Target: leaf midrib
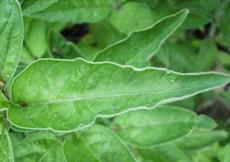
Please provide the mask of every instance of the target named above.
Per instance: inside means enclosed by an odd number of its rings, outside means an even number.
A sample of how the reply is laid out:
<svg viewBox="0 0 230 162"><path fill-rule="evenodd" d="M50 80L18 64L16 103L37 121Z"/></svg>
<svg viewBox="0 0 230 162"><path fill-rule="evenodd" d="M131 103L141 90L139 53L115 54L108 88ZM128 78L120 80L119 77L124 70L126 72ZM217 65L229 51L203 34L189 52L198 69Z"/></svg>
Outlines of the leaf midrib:
<svg viewBox="0 0 230 162"><path fill-rule="evenodd" d="M117 94L113 94L98 96L94 96L92 95L81 97L62 99L50 99L46 101L35 102L31 102L33 103L28 105L32 106L41 105L45 104L46 105L58 103L72 102L86 100L95 100L109 98L115 98L127 96L132 96L149 95L156 95L175 92L181 91L179 92L184 91L203 88L204 87L208 87L203 90L202 91L202 92L210 88L207 88L211 86L206 85L204 86L196 86L196 88L190 87L189 86L183 89L178 88L169 90L164 90L166 91L159 90L158 92L154 91L147 91L132 93ZM176 96L179 97L181 96ZM170 98L169 96L168 98Z"/></svg>

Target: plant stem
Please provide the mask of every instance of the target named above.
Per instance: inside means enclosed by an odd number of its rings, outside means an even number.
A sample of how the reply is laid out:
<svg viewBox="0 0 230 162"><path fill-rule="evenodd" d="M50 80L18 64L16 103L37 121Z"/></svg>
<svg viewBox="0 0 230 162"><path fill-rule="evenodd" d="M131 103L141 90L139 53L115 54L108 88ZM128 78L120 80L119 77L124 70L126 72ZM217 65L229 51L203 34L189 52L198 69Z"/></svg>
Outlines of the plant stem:
<svg viewBox="0 0 230 162"><path fill-rule="evenodd" d="M3 90L5 85L0 79L0 90Z"/></svg>

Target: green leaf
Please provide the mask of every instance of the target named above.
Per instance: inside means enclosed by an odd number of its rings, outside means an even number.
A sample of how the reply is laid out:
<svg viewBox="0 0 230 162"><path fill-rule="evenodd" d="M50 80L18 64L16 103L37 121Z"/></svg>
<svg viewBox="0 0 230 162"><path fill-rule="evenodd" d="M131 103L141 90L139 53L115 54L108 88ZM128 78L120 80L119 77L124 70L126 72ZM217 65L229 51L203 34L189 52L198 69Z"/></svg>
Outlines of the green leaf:
<svg viewBox="0 0 230 162"><path fill-rule="evenodd" d="M109 21L104 21L100 22L93 24L90 25L90 32L95 40L95 42L100 48L104 48L120 40L125 38L126 36L125 34L121 33L115 29ZM104 32L101 32L102 31Z"/></svg>
<svg viewBox="0 0 230 162"><path fill-rule="evenodd" d="M219 153L219 160L222 162L229 162L230 160L230 153L229 155L230 151L230 144L226 145Z"/></svg>
<svg viewBox="0 0 230 162"><path fill-rule="evenodd" d="M218 54L218 50L216 46L213 41L208 40L204 40L201 44L201 46L199 50L198 55L196 57L196 63L200 70L200 71L204 71L211 70L214 66L215 62L217 59Z"/></svg>
<svg viewBox="0 0 230 162"><path fill-rule="evenodd" d="M48 128L63 131L78 130L90 125L96 117L111 117L120 114L129 110L146 109L145 106L153 108L163 104L187 98L197 94L203 92L222 86L230 81L230 76L219 73L202 73L186 74L178 73L164 69L151 68L139 69L127 66L122 66L111 63L97 63L85 61L81 59L71 60L60 60L44 59L33 63L14 79L11 88L11 101L20 106L13 105L9 110L8 117L11 123L20 127L42 129Z"/></svg>
<svg viewBox="0 0 230 162"><path fill-rule="evenodd" d="M184 72L198 72L211 70L214 66L215 62L217 59L218 52L216 47L214 43L209 40L205 40L200 43L200 47L196 49L193 45L192 47L189 43L178 43L180 42L172 43L168 43L163 45L156 55L152 58L151 62L153 66L157 66L164 67L177 71Z"/></svg>
<svg viewBox="0 0 230 162"><path fill-rule="evenodd" d="M230 109L230 92L222 92L221 95L222 99L223 97L224 102L226 102L226 103Z"/></svg>
<svg viewBox="0 0 230 162"><path fill-rule="evenodd" d="M36 58L39 58L43 56L48 49L48 30L46 27L46 26L45 22L38 20L34 20L34 19L30 21L27 32L25 35L25 39L24 44L31 54L33 56Z"/></svg>
<svg viewBox="0 0 230 162"><path fill-rule="evenodd" d="M134 162L136 161L132 154L126 145L122 142L120 138L113 133L112 131L105 127L99 125L95 125L82 133L80 137L79 135L74 135L68 138L67 139L64 144L64 152L68 161L72 162L76 161L83 162L119 162L117 161L126 162Z"/></svg>
<svg viewBox="0 0 230 162"><path fill-rule="evenodd" d="M192 151L201 149L208 146L212 144L223 140L227 138L228 135L226 131L222 130L216 130L212 131L208 130L197 130L186 136L177 141L175 141L175 144L180 148L185 151Z"/></svg>
<svg viewBox="0 0 230 162"><path fill-rule="evenodd" d="M226 1L222 1L222 5L221 10L225 10L225 13L224 11L220 11L221 15L222 13L221 17L222 16L219 23L220 31L223 35L224 38L227 42L229 46L230 40L230 30L228 25L230 21L230 4L228 0L224 0Z"/></svg>
<svg viewBox="0 0 230 162"><path fill-rule="evenodd" d="M137 31L142 30L150 26L154 23L154 17L150 7L146 3L132 2L127 2L129 3L125 3L120 9L116 10L114 10L110 18L110 20L114 27L120 31L126 33L133 32Z"/></svg>
<svg viewBox="0 0 230 162"><path fill-rule="evenodd" d="M24 45L23 46L21 53L20 59L20 63L24 64L29 64L34 61L35 61L36 58L32 55L28 48ZM20 64L19 64L17 68L16 74L19 68L20 68Z"/></svg>
<svg viewBox="0 0 230 162"><path fill-rule="evenodd" d="M186 109L169 106L162 106L158 108L151 110L142 110L129 112L117 117L114 121L112 125L113 128L119 136L123 139L128 143L137 147L154 147L161 144L175 140L184 136L190 133L195 128L215 128L216 125L214 121L209 118L205 116L197 116L194 112L186 110Z"/></svg>
<svg viewBox="0 0 230 162"><path fill-rule="evenodd" d="M0 71L0 81L1 79L9 83L16 69L19 59L20 52L22 47L23 37L23 26L22 15L20 7L17 1L15 0L0 0L0 13L1 17L0 22Z"/></svg>
<svg viewBox="0 0 230 162"><path fill-rule="evenodd" d="M58 1L60 0L24 0L22 3L22 5L23 15L28 16L35 14L47 8Z"/></svg>
<svg viewBox="0 0 230 162"><path fill-rule="evenodd" d="M213 159L218 159L218 152L219 152L221 148L219 144L217 143L213 144L212 144L202 149L200 149L196 151L192 152L189 152L186 154L190 155L191 158L193 162L213 162Z"/></svg>
<svg viewBox="0 0 230 162"><path fill-rule="evenodd" d="M165 145L161 145L155 148L149 149L142 149L138 148L138 152L142 157L142 158L146 160L146 161L149 160L148 162L191 162L191 161L187 155L179 148L176 145L172 144L167 144Z"/></svg>
<svg viewBox="0 0 230 162"><path fill-rule="evenodd" d="M65 156L62 148L62 144L53 134L46 132L40 132L38 133L32 133L28 135L22 140L16 144L14 146L15 158L17 162L36 162L40 161L49 162L66 162Z"/></svg>
<svg viewBox="0 0 230 162"><path fill-rule="evenodd" d="M94 23L102 20L108 17L111 12L113 3L112 5L108 0L99 0L101 1L95 0L81 0L77 1L69 0L60 0L45 9L39 12L31 14L29 16L47 21L52 22L58 21L63 22L69 22L80 23L87 22Z"/></svg>
<svg viewBox="0 0 230 162"><path fill-rule="evenodd" d="M219 51L218 50L218 55L221 66L227 70L230 71L230 56L227 52Z"/></svg>
<svg viewBox="0 0 230 162"><path fill-rule="evenodd" d="M199 69L196 63L197 60L195 59L194 54L196 54L196 50L191 47L188 43L178 43L180 42L172 43L168 43L164 44L154 57L152 58L151 62L152 66L156 67L164 67L173 70L181 72L197 72L200 70Z"/></svg>
<svg viewBox="0 0 230 162"><path fill-rule="evenodd" d="M95 60L98 61L110 61L115 62L121 64L125 64L132 65L136 67L145 67L149 65L149 59L157 52L164 41L182 24L186 17L188 13L188 10L182 10L177 13L173 15L168 16L155 23L152 27L144 31L137 32L129 35L127 38L120 41L99 52Z"/></svg>
<svg viewBox="0 0 230 162"><path fill-rule="evenodd" d="M71 59L79 57L81 58L85 58L84 54L82 52L78 47L78 46L71 42L66 40L62 35L56 32L52 31L51 33L50 31L50 47L52 51L53 49L53 53L59 56L66 58Z"/></svg>
<svg viewBox="0 0 230 162"><path fill-rule="evenodd" d="M10 138L7 131L3 128L3 124L1 120L0 123L0 161L3 162L14 162L14 158L12 146Z"/></svg>
<svg viewBox="0 0 230 162"><path fill-rule="evenodd" d="M9 104L8 100L6 98L2 92L0 90L0 111L6 108L10 107Z"/></svg>

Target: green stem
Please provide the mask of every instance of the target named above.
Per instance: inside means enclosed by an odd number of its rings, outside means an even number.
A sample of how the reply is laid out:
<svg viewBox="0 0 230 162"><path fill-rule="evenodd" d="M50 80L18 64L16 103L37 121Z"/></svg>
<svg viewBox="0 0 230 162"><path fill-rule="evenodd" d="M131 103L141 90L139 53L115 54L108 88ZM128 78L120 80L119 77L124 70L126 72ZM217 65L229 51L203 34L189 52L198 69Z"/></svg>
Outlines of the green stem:
<svg viewBox="0 0 230 162"><path fill-rule="evenodd" d="M3 90L5 86L5 82L4 84L0 79L0 90Z"/></svg>

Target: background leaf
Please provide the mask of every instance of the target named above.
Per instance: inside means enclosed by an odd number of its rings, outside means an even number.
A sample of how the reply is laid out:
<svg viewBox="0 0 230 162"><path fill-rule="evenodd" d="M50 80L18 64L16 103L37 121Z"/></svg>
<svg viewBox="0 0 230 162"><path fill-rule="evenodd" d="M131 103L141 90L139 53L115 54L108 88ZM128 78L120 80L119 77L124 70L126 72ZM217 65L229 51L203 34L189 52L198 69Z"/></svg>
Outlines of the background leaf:
<svg viewBox="0 0 230 162"><path fill-rule="evenodd" d="M145 29L146 28L151 26L154 22L154 15L152 11L149 6L145 3L129 2L127 2L118 9L113 11L113 12L111 15L110 20L114 27L118 29L120 31L126 33L133 32Z"/></svg>
<svg viewBox="0 0 230 162"><path fill-rule="evenodd" d="M71 162L71 161L92 162L115 162L119 161L130 162L134 162L136 161L129 149L125 145L112 131L107 128L106 128L102 126L96 125L92 127L83 132L80 136L78 135L74 135L68 138L67 139L64 144L64 150L67 160Z"/></svg>
<svg viewBox="0 0 230 162"><path fill-rule="evenodd" d="M205 118L203 121L203 116L198 116L194 113L185 109L181 108L174 107L168 106L160 106L159 108L148 111L146 110L133 111L120 116L116 117L112 125L113 128L118 135L128 143L137 147L154 147L160 144L163 144L180 138L189 134L196 128L204 129L207 124L210 129L215 128L216 125L214 121L209 118Z"/></svg>
<svg viewBox="0 0 230 162"><path fill-rule="evenodd" d="M3 162L14 162L14 158L12 146L10 138L8 134L7 130L5 130L2 122L2 118L1 116L0 127L0 161Z"/></svg>
<svg viewBox="0 0 230 162"><path fill-rule="evenodd" d="M188 13L188 10L181 10L181 11L173 15L164 18L157 22L148 29L143 31L137 32L130 35L125 39L118 42L99 52L95 60L98 61L109 61L118 63L124 65L131 65L135 67L144 67L149 66L148 58L149 59L157 52L164 41L182 24Z"/></svg>
<svg viewBox="0 0 230 162"><path fill-rule="evenodd" d="M76 22L80 23L85 22L91 22L91 23L100 21L108 17L111 12L113 3L111 5L110 1L104 0L96 1L98 0L91 0L77 1L67 0L63 1L59 0L43 10L42 10L38 12L27 15L28 16L40 19L51 22L57 21L64 22Z"/></svg>
<svg viewBox="0 0 230 162"><path fill-rule="evenodd" d="M45 132L41 132L39 133L32 133L28 134L25 138L20 141L17 142L19 143L14 144L15 160L18 162L28 162L35 161L54 162L66 162L65 156L62 149L62 143L51 133Z"/></svg>

